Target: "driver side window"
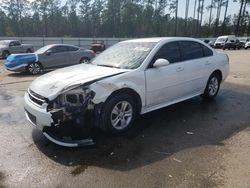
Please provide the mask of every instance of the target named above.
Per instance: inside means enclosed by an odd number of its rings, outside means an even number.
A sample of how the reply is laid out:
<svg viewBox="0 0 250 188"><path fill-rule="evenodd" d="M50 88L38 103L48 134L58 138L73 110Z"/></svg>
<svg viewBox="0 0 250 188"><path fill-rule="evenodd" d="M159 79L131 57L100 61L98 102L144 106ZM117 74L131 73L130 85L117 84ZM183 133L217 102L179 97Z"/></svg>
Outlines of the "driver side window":
<svg viewBox="0 0 250 188"><path fill-rule="evenodd" d="M10 47L14 46L14 42L10 42L9 45Z"/></svg>
<svg viewBox="0 0 250 188"><path fill-rule="evenodd" d="M161 47L161 49L157 52L152 61L153 64L157 59L162 58L167 60L171 63L175 63L181 61L181 56L178 42L172 42L168 43Z"/></svg>
<svg viewBox="0 0 250 188"><path fill-rule="evenodd" d="M14 41L14 46L20 46L22 44L18 41Z"/></svg>

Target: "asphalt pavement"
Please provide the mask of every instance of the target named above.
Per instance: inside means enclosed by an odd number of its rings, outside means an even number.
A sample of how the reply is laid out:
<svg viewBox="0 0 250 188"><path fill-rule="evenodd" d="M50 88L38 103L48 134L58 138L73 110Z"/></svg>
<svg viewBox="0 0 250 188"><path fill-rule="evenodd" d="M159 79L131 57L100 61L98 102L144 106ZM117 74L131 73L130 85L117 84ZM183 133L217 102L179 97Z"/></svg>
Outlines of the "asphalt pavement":
<svg viewBox="0 0 250 188"><path fill-rule="evenodd" d="M41 132L33 128L25 119L23 107L23 95L30 83L37 77L24 74L11 73L5 70L0 60L0 139L0 187L137 187L246 187L250 187L250 85L250 50L237 50L235 51L226 51L230 59L230 75L222 85L218 97L212 102L203 101L199 96L195 98L149 113L138 118L134 127L122 136L112 137L96 132L96 146L77 148L68 148L57 146L46 139Z"/></svg>

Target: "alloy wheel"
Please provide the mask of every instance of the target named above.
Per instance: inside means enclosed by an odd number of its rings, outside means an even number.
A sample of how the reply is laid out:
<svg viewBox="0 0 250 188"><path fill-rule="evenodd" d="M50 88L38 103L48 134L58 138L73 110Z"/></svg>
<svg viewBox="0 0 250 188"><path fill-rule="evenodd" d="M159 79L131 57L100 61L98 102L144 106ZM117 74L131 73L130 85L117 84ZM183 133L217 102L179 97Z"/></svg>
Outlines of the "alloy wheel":
<svg viewBox="0 0 250 188"><path fill-rule="evenodd" d="M111 118L110 116L111 124L115 129L120 130L125 129L130 123L132 119L133 115L133 110L132 106L129 102L125 101L120 101L122 102L117 103L114 107L111 112Z"/></svg>

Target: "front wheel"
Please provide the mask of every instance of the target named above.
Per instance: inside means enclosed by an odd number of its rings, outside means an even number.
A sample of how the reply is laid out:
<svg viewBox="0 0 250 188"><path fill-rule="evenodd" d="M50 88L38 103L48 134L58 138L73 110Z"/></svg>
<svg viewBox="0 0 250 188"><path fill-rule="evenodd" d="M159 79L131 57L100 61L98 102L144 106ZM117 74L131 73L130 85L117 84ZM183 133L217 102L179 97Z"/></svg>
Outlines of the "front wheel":
<svg viewBox="0 0 250 188"><path fill-rule="evenodd" d="M9 51L3 51L2 55L3 59L8 59L6 58L10 55Z"/></svg>
<svg viewBox="0 0 250 188"><path fill-rule="evenodd" d="M35 62L36 63L32 63L27 66L27 70L30 74L34 75L38 74L42 72L42 67L39 63Z"/></svg>
<svg viewBox="0 0 250 188"><path fill-rule="evenodd" d="M219 75L220 74L214 73L209 77L206 87L206 88L204 92L201 96L205 99L214 99L217 95L220 88L221 79Z"/></svg>
<svg viewBox="0 0 250 188"><path fill-rule="evenodd" d="M102 118L102 123L101 128L106 132L113 134L119 134L123 133L129 129L132 125L135 119L137 114L136 103L133 97L129 94L119 94L121 95L116 95L109 99L108 100L105 104L103 109Z"/></svg>
<svg viewBox="0 0 250 188"><path fill-rule="evenodd" d="M27 53L32 53L32 50L31 49L27 49L26 52Z"/></svg>

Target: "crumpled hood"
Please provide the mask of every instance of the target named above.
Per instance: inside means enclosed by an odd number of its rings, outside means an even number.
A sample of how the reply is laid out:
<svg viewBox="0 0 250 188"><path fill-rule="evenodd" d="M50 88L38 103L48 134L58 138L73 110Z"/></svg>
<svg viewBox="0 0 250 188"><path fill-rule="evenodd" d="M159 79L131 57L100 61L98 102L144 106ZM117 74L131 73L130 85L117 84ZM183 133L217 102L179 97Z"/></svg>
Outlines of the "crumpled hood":
<svg viewBox="0 0 250 188"><path fill-rule="evenodd" d="M32 83L29 88L34 92L40 95L49 99L50 100L52 100L65 90L70 87L76 87L85 83L104 77L110 76L129 71L130 70L112 68L92 65L90 64L82 64L78 65L72 66L69 67L56 70L39 77L35 80Z"/></svg>

